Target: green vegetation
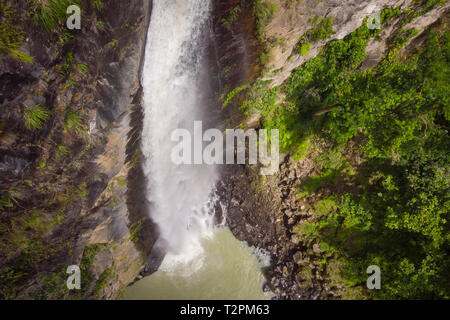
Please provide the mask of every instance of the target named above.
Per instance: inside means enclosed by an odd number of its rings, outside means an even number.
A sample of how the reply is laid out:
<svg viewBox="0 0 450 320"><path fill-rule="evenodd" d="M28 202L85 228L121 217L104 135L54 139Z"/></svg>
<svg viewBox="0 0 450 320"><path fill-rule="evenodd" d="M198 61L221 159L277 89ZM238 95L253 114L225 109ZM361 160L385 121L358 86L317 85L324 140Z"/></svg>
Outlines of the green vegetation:
<svg viewBox="0 0 450 320"><path fill-rule="evenodd" d="M309 57L309 53L312 46L312 43L309 42L306 36L302 36L300 40L298 42L294 50L296 54L300 54L305 57Z"/></svg>
<svg viewBox="0 0 450 320"><path fill-rule="evenodd" d="M57 144L56 146L57 150L56 157L56 161L57 161L62 157L67 155L70 154L70 149L65 146L61 144Z"/></svg>
<svg viewBox="0 0 450 320"><path fill-rule="evenodd" d="M324 186L336 186L339 180L340 176L340 170L334 169L327 169L318 175L312 176L305 180L301 186L302 195L309 195L314 192L316 192L320 188Z"/></svg>
<svg viewBox="0 0 450 320"><path fill-rule="evenodd" d="M437 6L444 5L446 1L447 0L417 0L417 2L421 4L424 9L424 12L427 12L431 10Z"/></svg>
<svg viewBox="0 0 450 320"><path fill-rule="evenodd" d="M97 24L97 28L100 30L104 30L105 29L105 25L103 21L102 20L98 20Z"/></svg>
<svg viewBox="0 0 450 320"><path fill-rule="evenodd" d="M142 151L138 148L137 148L130 160L127 163L128 168L132 168L136 166L137 165L142 162L143 156Z"/></svg>
<svg viewBox="0 0 450 320"><path fill-rule="evenodd" d="M238 87L232 90L232 91L228 93L225 100L222 105L223 108L225 108L237 95L245 89L246 89L246 85L244 85L239 87Z"/></svg>
<svg viewBox="0 0 450 320"><path fill-rule="evenodd" d="M83 71L81 72L87 73L89 70L89 68L87 64L79 64L78 67Z"/></svg>
<svg viewBox="0 0 450 320"><path fill-rule="evenodd" d="M227 17L222 19L221 22L224 24L231 24L235 22L238 18L241 11L241 9L240 5L238 5L229 11Z"/></svg>
<svg viewBox="0 0 450 320"><path fill-rule="evenodd" d="M448 270L450 266L449 259L445 252L448 248L448 214L449 210L448 177L444 176L439 166L413 162L407 162L394 166L385 167L383 171L377 174L373 173L367 183L363 184L363 191L359 194L343 194L337 209L320 223L320 239L341 256L344 276L354 285L364 282L367 277L364 269L373 264L380 266L383 271L383 290L369 293L377 298L449 298Z"/></svg>
<svg viewBox="0 0 450 320"><path fill-rule="evenodd" d="M56 299L61 300L65 298L69 291L66 286L65 279L67 276L65 272L65 268L61 272L44 275L39 278L40 290L33 294L33 298L37 300L43 300Z"/></svg>
<svg viewBox="0 0 450 320"><path fill-rule="evenodd" d="M336 208L336 201L334 197L330 197L321 200L317 202L315 206L316 212L318 214L323 215L327 215L334 211Z"/></svg>
<svg viewBox="0 0 450 320"><path fill-rule="evenodd" d="M118 41L117 39L113 39L107 44L114 48L115 46L116 48L116 46L118 42Z"/></svg>
<svg viewBox="0 0 450 320"><path fill-rule="evenodd" d="M19 169L20 175L7 174L0 189L0 254L2 262L0 266L0 299L34 298L45 299L78 298L76 291L67 292L65 282L68 276L62 262L73 260L75 238L79 231L79 225L69 223L68 217L82 209L90 191L80 172L87 162L92 145L87 140L85 97L92 102L88 82L94 81L89 76L90 67L85 60L81 60L80 42L71 35L66 26L67 15L66 10L69 5L80 3L89 15L82 18L88 24L101 24L99 11L104 7L104 1L34 0L18 1L0 0L0 64L6 64L6 75L12 85L19 81L15 99L7 98L0 133L4 147L13 149L23 155L27 167ZM32 62L33 58L23 52L34 52L40 48L47 50L51 56L37 69L31 66L23 66L21 62ZM81 86L66 93L67 84ZM65 96L69 101L58 101L57 96ZM72 107L65 106L74 98ZM42 98L49 101L37 105ZM118 184L123 186L126 181L118 180ZM88 293L93 294L93 284Z"/></svg>
<svg viewBox="0 0 450 320"><path fill-rule="evenodd" d="M81 290L68 290L66 283L68 275L66 272L67 268L67 265L61 265L61 271L40 276L38 281L40 285L36 291L32 293L32 298L40 300L52 300L56 299L60 300L65 299L85 299L92 294L96 298L100 298L99 296L101 289L105 287L110 279L114 277L112 266L107 268L99 275L98 281L95 279L90 270L98 253L108 245L105 244L94 244L85 246L80 266L81 274Z"/></svg>
<svg viewBox="0 0 450 320"><path fill-rule="evenodd" d="M131 231L130 240L136 243L138 242L139 238L138 239L138 234L141 229L142 224L142 220L141 220L129 227Z"/></svg>
<svg viewBox="0 0 450 320"><path fill-rule="evenodd" d="M21 22L19 21L15 11L11 8L11 4L4 0L0 0L0 13L1 11L0 20L0 62L3 55L7 54L11 56L15 59L22 62L29 63L33 62L33 58L21 51L19 49L24 39L23 32L19 26Z"/></svg>
<svg viewBox="0 0 450 320"><path fill-rule="evenodd" d="M28 130L32 130L36 129L41 130L45 124L45 122L51 118L52 114L50 111L43 106L39 104L33 107L29 107L25 109L23 116L23 117L25 121L25 126Z"/></svg>
<svg viewBox="0 0 450 320"><path fill-rule="evenodd" d="M71 75L71 71L73 67L74 58L72 52L68 52L65 57L63 61L60 65L61 69L60 69L59 73L64 76L65 75Z"/></svg>
<svg viewBox="0 0 450 320"><path fill-rule="evenodd" d="M263 67L266 64L269 58L269 56L267 52L267 51L263 52L262 52L260 56L260 63Z"/></svg>
<svg viewBox="0 0 450 320"><path fill-rule="evenodd" d="M333 34L334 34L333 29L333 25L334 17L322 18L316 16L309 21L314 27L301 37L297 44L295 49L295 53L300 54L305 57L309 57L309 52L313 42L320 40L324 40L328 38Z"/></svg>
<svg viewBox="0 0 450 320"><path fill-rule="evenodd" d="M314 41L323 40L329 38L333 33L334 35L333 28L334 17L323 18L316 16L310 20L310 22L313 26L313 27L308 33L308 37L310 41Z"/></svg>
<svg viewBox="0 0 450 320"><path fill-rule="evenodd" d="M65 27L66 21L68 16L67 13L67 8L71 5L75 5L79 4L79 0L47 0L45 5L41 5L39 17L41 21L44 25L48 32L49 31L59 30Z"/></svg>
<svg viewBox="0 0 450 320"><path fill-rule="evenodd" d="M81 122L83 121L82 116L81 116L75 111L71 110L67 113L64 125L64 130L65 132L72 131L78 134L85 130L86 130L86 126Z"/></svg>
<svg viewBox="0 0 450 320"><path fill-rule="evenodd" d="M68 290L66 283L68 275L66 272L67 268L67 265L62 265L61 271L44 275L39 278L40 288L32 294L34 299L43 300L56 299L60 300L65 299L85 299L92 293L95 298L99 298L99 294L102 289L114 275L112 272L112 268L107 268L103 271L98 280L95 279L90 270L98 253L108 245L104 244L94 244L92 245L86 245L83 252L82 260L80 265L81 275L81 290Z"/></svg>
<svg viewBox="0 0 450 320"><path fill-rule="evenodd" d="M450 142L448 135L450 113L449 88L450 32L445 25L435 25L432 29L424 31L425 43L416 50L400 51L412 36L417 35L418 31L402 29L406 23L421 14L424 10L403 12L397 9L382 10L382 24L393 18L401 18L401 27L394 33L386 54L376 66L368 70L359 69L366 56L365 48L370 39L377 36L380 30L368 30L366 23L343 39L329 42L316 57L293 71L286 84L264 91L266 84L258 81L247 90L247 100L240 106L246 115L256 108L261 114L264 128L279 128L281 149L296 154L304 151L306 141L325 140L328 146L315 160L318 172L303 181L299 188L299 197L312 201L317 215L313 221L300 224L296 227L297 234L306 239L317 239L323 247L339 260L339 277L345 280L347 288L361 288L348 295L379 298L450 298L449 268L449 213L450 206L448 170ZM314 23L319 27L303 38L299 48L309 42L329 37L333 22L318 19ZM374 264L380 266L382 273L382 290L365 290L366 268ZM355 154L363 160L358 166L349 164ZM321 197L313 194L319 190L326 195Z"/></svg>
<svg viewBox="0 0 450 320"><path fill-rule="evenodd" d="M90 0L90 3L91 7L92 7L99 11L103 9L105 5L102 0Z"/></svg>
<svg viewBox="0 0 450 320"><path fill-rule="evenodd" d="M122 179L118 178L116 180L119 187L124 187L127 185L127 181L126 179Z"/></svg>
<svg viewBox="0 0 450 320"><path fill-rule="evenodd" d="M288 8L293 7L291 6L296 6L300 5L303 1L304 0L288 0L285 2L285 6Z"/></svg>
<svg viewBox="0 0 450 320"><path fill-rule="evenodd" d="M312 45L311 43L304 43L306 44L302 44L300 48L300 52L302 56L307 57L309 56L309 52Z"/></svg>
<svg viewBox="0 0 450 320"><path fill-rule="evenodd" d="M269 2L263 2L260 0L253 0L254 15L256 20L256 35L258 40L262 43L266 42L263 35L263 30L266 25L270 23L278 9L277 5L273 3Z"/></svg>
<svg viewBox="0 0 450 320"><path fill-rule="evenodd" d="M2 275L0 278L0 297L3 299L14 299L17 292L27 285L26 279L30 270L35 270L37 265L42 261L48 259L50 255L57 251L62 249L63 244L50 244L42 240L48 232L57 226L61 224L64 218L64 213L60 212L53 214L48 214L41 210L36 209L34 210L27 210L20 215L11 219L8 224L0 223L0 251L4 254L3 258L8 260L11 259L16 262L0 266L0 271Z"/></svg>
<svg viewBox="0 0 450 320"><path fill-rule="evenodd" d="M90 269L94 262L95 258L100 251L108 245L106 244L90 244L85 246L80 266L81 274L81 290L75 294L81 298L85 296L92 290L93 284L95 280L94 276L91 274Z"/></svg>
<svg viewBox="0 0 450 320"><path fill-rule="evenodd" d="M111 280L115 276L113 272L111 267L107 267L102 273L96 283L94 289L94 296L98 299L100 298L99 294L102 289L107 285L109 280Z"/></svg>
<svg viewBox="0 0 450 320"><path fill-rule="evenodd" d="M17 192L14 190L8 190L8 191L1 195L0 198L0 210L2 210L2 211L6 208L13 208L16 203L17 205L17 201L15 197L15 196Z"/></svg>

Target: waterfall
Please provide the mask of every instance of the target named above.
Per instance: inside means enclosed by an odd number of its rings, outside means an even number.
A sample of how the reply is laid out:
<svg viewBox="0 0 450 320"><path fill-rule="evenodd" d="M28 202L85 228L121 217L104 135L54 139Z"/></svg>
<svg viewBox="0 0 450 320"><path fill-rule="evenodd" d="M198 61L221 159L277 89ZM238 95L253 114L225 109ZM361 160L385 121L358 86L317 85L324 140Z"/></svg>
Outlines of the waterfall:
<svg viewBox="0 0 450 320"><path fill-rule="evenodd" d="M200 239L213 235L212 194L219 175L216 167L205 165L174 165L171 160L171 150L177 144L171 141L171 135L174 129L183 128L193 132L193 121L207 120L213 106L208 106L208 71L205 65L210 28L209 19L211 8L211 0L155 0L148 33L142 82L143 86L144 126L143 130L142 149L145 158L144 171L148 181L147 199L150 203L150 215L160 229L160 235L167 248L167 254L161 268L170 268L171 265L196 261L198 268L201 261L202 248Z"/></svg>

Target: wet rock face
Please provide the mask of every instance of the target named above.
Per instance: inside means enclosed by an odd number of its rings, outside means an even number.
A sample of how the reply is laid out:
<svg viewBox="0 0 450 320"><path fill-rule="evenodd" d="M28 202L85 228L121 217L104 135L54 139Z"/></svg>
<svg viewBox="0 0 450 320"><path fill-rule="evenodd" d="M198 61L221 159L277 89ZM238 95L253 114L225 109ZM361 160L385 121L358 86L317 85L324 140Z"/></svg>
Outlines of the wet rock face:
<svg viewBox="0 0 450 320"><path fill-rule="evenodd" d="M255 24L252 7L247 1L235 0L214 0L214 6L212 19L216 45L217 55L217 61L221 71L220 77L221 82L224 87L228 86L239 85L253 81L260 69L256 62L261 52L260 45L255 37ZM241 8L234 22L224 22L230 16L230 11L238 6Z"/></svg>
<svg viewBox="0 0 450 320"><path fill-rule="evenodd" d="M3 298L115 298L140 272L155 240L156 231L148 216L148 210L142 195L146 183L141 172L139 152L141 123L141 107L140 74L147 31L151 10L151 0L106 1L103 10L94 10L87 1L82 1L84 12L81 31L73 31L73 39L61 45L42 26L24 23L26 37L21 50L34 57L34 63L28 64L4 56L0 63L0 202L2 214L0 218L0 274L10 274L14 277L0 280ZM65 266L78 264L90 280L82 283L90 283L78 293L65 291ZM24 125L24 110L42 104L52 115L44 122L41 130L29 130ZM28 16L22 3L12 5L17 13L25 20ZM46 287L45 279L52 279L58 286L51 290ZM40 222L27 228L30 215ZM26 250L29 245L39 243L39 249ZM22 243L13 242L16 235L21 235Z"/></svg>
<svg viewBox="0 0 450 320"><path fill-rule="evenodd" d="M94 117L94 130L103 135L107 131L106 144L96 158L96 162L101 179L94 179L90 195L96 192L89 207L87 220L93 222L83 233L81 237L89 245L104 243L109 244L98 252L98 257L94 261L92 272L95 278L102 279L106 269L116 276L109 279L98 292L94 292L97 298L115 298L128 285L133 282L143 268L157 238L157 229L150 219L148 205L145 198L146 181L142 171L140 149L142 125L142 88L140 84L140 74L142 69L148 25L150 21L152 1L137 0L130 3L115 1L105 8L104 19L113 31L110 36L102 35L99 40L100 47L98 53L100 62L97 67L99 74L95 96L96 115Z"/></svg>
<svg viewBox="0 0 450 320"><path fill-rule="evenodd" d="M16 152L8 150L5 150L0 156L0 176L4 182L16 179L22 176L26 172L34 158L35 158L37 154L37 150L29 150L21 150L20 152Z"/></svg>
<svg viewBox="0 0 450 320"><path fill-rule="evenodd" d="M7 103L13 100L18 96L22 88L25 88L34 80L31 78L23 75L10 72L2 73L0 77L0 106L4 106Z"/></svg>
<svg viewBox="0 0 450 320"><path fill-rule="evenodd" d="M212 25L214 35L212 52L216 70L218 85L217 101L223 97L236 87L250 83L255 80L261 70L259 63L259 57L262 51L262 47L255 36L255 21L252 7L250 1L238 0L213 0ZM230 106L224 109L227 126L232 127L236 125L240 122L240 113L235 106ZM224 22L229 19L230 11L239 6L240 10L234 22Z"/></svg>

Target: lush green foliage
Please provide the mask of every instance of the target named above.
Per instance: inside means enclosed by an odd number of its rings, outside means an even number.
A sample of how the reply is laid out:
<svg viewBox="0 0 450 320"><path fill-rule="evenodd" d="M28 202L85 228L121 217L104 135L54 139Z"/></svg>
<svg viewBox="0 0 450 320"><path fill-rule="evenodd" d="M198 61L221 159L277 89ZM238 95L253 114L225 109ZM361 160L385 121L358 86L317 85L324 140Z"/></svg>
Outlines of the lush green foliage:
<svg viewBox="0 0 450 320"><path fill-rule="evenodd" d="M86 126L83 124L83 120L79 113L75 111L71 110L67 113L64 125L64 131L66 132L70 130L74 131L77 134L79 134L85 130L86 130Z"/></svg>
<svg viewBox="0 0 450 320"><path fill-rule="evenodd" d="M241 8L240 5L238 5L229 11L227 17L222 19L221 22L224 24L230 24L236 21L238 18L241 12Z"/></svg>
<svg viewBox="0 0 450 320"><path fill-rule="evenodd" d="M306 43L302 44L300 48L300 52L302 56L307 57L309 56L309 52L312 44L310 43Z"/></svg>
<svg viewBox="0 0 450 320"><path fill-rule="evenodd" d="M449 298L450 289L448 273L450 261L446 253L449 249L448 214L450 207L450 198L448 192L449 182L442 168L436 164L406 161L398 165L381 167L371 162L379 171L375 172L371 171L370 179L364 184L363 193L355 195L347 194L343 195L337 210L321 222L319 233L326 244L343 257L345 269L344 274L355 284L363 284L367 278L365 271L366 267L374 264L381 267L383 278L383 290L372 292L375 297L386 298Z"/></svg>
<svg viewBox="0 0 450 320"><path fill-rule="evenodd" d="M17 204L17 199L16 201L15 196L16 192L13 190L8 190L8 192L6 192L0 196L0 210L4 210L6 208L10 208L14 207L14 204Z"/></svg>
<svg viewBox="0 0 450 320"><path fill-rule="evenodd" d="M230 92L227 95L222 105L223 108L225 108L234 98L237 95L246 88L245 84L244 86L241 86L234 89Z"/></svg>
<svg viewBox="0 0 450 320"><path fill-rule="evenodd" d="M450 207L448 169L450 142L448 134L450 112L449 89L450 32L447 28L435 26L433 30L425 31L426 39L423 45L415 51L399 54L400 50L418 31L402 29L405 24L425 11L403 13L396 8L382 11L382 24L393 18L400 18L401 25L392 38L386 55L375 67L365 70L360 67L366 56L366 47L369 40L379 34L380 30L369 30L365 24L342 40L330 41L317 56L295 70L283 86L265 90L265 83L257 83L247 91L248 99L241 106L247 114L257 110L261 113L264 127L280 129L281 148L295 154L303 151L306 141L319 136L337 148L328 150L315 160L320 173L305 180L300 187L299 196L306 197L321 189L334 196L315 205L320 219L299 226L298 233L307 238L319 238L323 246L340 257L343 267L342 275L351 285L365 287L367 267L372 264L379 265L382 271L382 289L366 293L376 298L449 298L449 232L448 214ZM343 152L350 140L356 146L366 159L360 167L350 168ZM321 32L315 35L315 39L323 37ZM300 47L309 42L305 38Z"/></svg>
<svg viewBox="0 0 450 320"><path fill-rule="evenodd" d="M301 37L296 46L295 51L298 55L300 53L302 56L307 57L309 56L309 52L313 42L320 40L324 40L328 38L333 34L334 34L333 29L333 25L334 17L322 18L316 16L309 21L314 27Z"/></svg>
<svg viewBox="0 0 450 320"><path fill-rule="evenodd" d="M345 141L356 136L359 128L362 128L365 139L364 151L371 157L390 157L394 154L406 154L431 140L435 134L440 135L446 133L445 126L441 127L435 120L441 119L447 122L448 118L449 95L448 91L449 81L448 64L449 54L448 39L449 33L446 33L439 41L436 34L431 34L427 46L416 55L405 60L392 53L372 70L364 71L341 77L339 87L327 88L328 94L322 98L324 102L320 107L325 107L330 104L336 105L329 114L328 125L334 138L340 142ZM338 96L340 92L347 92L352 94ZM429 126L434 127L426 131Z"/></svg>
<svg viewBox="0 0 450 320"><path fill-rule="evenodd" d="M0 3L0 9L1 13L0 18L0 61L3 54L8 54L17 60L24 62L29 63L33 62L33 58L19 50L24 38L23 36L23 32L19 26L15 12L11 7L11 4L6 2L3 0Z"/></svg>
<svg viewBox="0 0 450 320"><path fill-rule="evenodd" d="M311 41L315 41L322 40L329 38L334 32L333 31L333 27L334 17L323 18L316 16L310 20L310 22L313 26L313 27L308 33L308 37Z"/></svg>
<svg viewBox="0 0 450 320"><path fill-rule="evenodd" d="M253 0L254 13L256 21L256 35L259 41L262 43L264 42L263 29L270 22L274 16L278 9L277 5L273 3L269 2L263 2L260 0Z"/></svg>
<svg viewBox="0 0 450 320"><path fill-rule="evenodd" d="M396 55L399 46L392 47L388 56L373 69L355 72L357 67L365 60L365 48L369 39L377 35L379 30L370 30L364 25L343 40L330 42L316 58L310 60L294 71L283 87L268 90L256 89L262 94L250 95L243 108L248 112L254 107L262 112L266 127L280 127L282 145L285 149L294 148L307 137L314 133L328 131L337 142L344 142L355 137L362 129L366 140L364 149L368 155L389 157L400 148L405 148L421 128L433 118L443 116L444 106L448 105L447 87L448 83L445 76L448 71L447 61L442 50L430 49L405 60ZM281 90L287 97L280 106L277 102L277 93ZM393 17L392 10L384 10L382 16L384 22ZM430 68L440 69L438 75L433 73ZM436 61L432 67L425 61ZM408 36L412 36L415 32L407 32ZM426 58L432 53L436 56ZM318 117L313 114L324 113ZM402 41L399 45L403 45L406 41ZM441 46L435 42L434 46Z"/></svg>
<svg viewBox="0 0 450 320"><path fill-rule="evenodd" d="M49 31L53 31L62 27L65 27L65 23L68 17L67 12L67 8L71 5L78 4L78 0L48 0L46 5L41 7L40 12L40 18L45 27Z"/></svg>
<svg viewBox="0 0 450 320"><path fill-rule="evenodd" d="M445 4L446 0L418 0L419 4L420 2L422 6L425 10L427 12L431 10L437 6Z"/></svg>
<svg viewBox="0 0 450 320"><path fill-rule="evenodd" d="M332 138L341 143L362 134L361 148L370 159L370 170L361 174L361 178L370 175L369 181L363 183L363 194L343 196L338 210L322 229L328 242L346 258L346 275L356 283L362 283L367 277L364 270L368 265L378 264L384 272L384 290L376 293L377 297L392 298L448 298L450 290L447 272L450 266L448 255L448 213L450 208L448 170L449 71L450 48L448 44L449 31L441 35L431 32L423 49L405 59L398 56L395 49L372 70L342 74L329 80L331 85L318 86L315 81L315 88L323 88L314 107L324 108L331 104L335 106L326 117L326 123ZM343 51L337 50L338 57Z"/></svg>
<svg viewBox="0 0 450 320"><path fill-rule="evenodd" d="M31 130L36 129L41 130L45 124L45 122L51 118L52 114L50 111L43 106L39 104L32 107L26 108L23 117L25 121L25 127L29 130Z"/></svg>
<svg viewBox="0 0 450 320"><path fill-rule="evenodd" d="M91 7L92 7L99 11L103 9L105 5L102 0L92 0L90 1Z"/></svg>

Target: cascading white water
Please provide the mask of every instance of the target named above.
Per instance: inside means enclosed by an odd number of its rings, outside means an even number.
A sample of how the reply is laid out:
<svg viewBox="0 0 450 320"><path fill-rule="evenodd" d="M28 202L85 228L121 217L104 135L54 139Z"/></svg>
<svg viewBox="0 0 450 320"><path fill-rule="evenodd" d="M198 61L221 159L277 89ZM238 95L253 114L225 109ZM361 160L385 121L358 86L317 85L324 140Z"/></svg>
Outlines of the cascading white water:
<svg viewBox="0 0 450 320"><path fill-rule="evenodd" d="M217 108L207 100L214 98L210 84L212 77L209 73L207 54L211 0L154 0L151 22L149 27L143 74L143 88L144 122L142 150L145 156L144 172L149 181L146 196L150 203L150 215L159 227L162 240L155 247L162 243L166 246L167 254L157 272L139 281L127 290L122 299L264 299L271 298L261 290L264 279L258 264L258 260L246 244L235 239L229 229L214 230L213 220L214 188L219 178L218 167L205 165L175 165L171 160L171 152L176 143L171 141L172 132L176 129L187 129L193 134L195 121L203 120L203 131L218 123Z"/></svg>
<svg viewBox="0 0 450 320"><path fill-rule="evenodd" d="M205 165L175 165L171 160L171 151L176 143L171 142L171 135L174 129L183 128L193 132L193 124L195 120L204 120L208 107L205 102L205 74L204 65L206 40L209 26L208 21L211 8L211 0L155 0L148 34L143 75L143 88L144 122L142 147L145 158L144 171L149 180L147 194L147 198L151 204L151 217L159 227L161 236L167 246L168 251L161 268L168 269L172 265L195 260L198 268L202 259L192 259L202 255L201 239L212 234L213 218L209 208L211 204L211 195L218 177L217 167Z"/></svg>

